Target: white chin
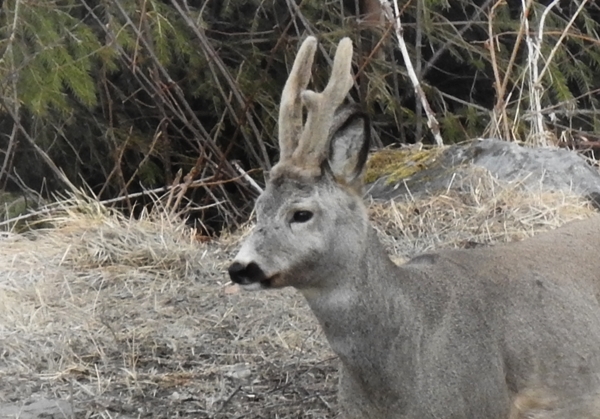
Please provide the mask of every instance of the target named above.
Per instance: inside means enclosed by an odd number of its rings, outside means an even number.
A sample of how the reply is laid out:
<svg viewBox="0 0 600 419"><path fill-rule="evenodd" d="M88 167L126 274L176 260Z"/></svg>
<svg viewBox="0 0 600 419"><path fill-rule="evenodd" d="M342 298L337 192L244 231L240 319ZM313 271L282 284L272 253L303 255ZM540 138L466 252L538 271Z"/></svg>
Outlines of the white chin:
<svg viewBox="0 0 600 419"><path fill-rule="evenodd" d="M265 287L259 282L253 282L255 283L247 284L240 284L240 286L243 290L248 291L257 291L265 289Z"/></svg>

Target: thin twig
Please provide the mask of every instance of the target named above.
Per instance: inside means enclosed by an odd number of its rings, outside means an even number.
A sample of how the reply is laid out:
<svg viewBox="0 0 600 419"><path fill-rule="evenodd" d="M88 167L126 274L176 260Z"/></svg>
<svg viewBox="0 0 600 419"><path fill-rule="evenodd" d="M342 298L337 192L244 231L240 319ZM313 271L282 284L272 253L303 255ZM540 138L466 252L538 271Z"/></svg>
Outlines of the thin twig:
<svg viewBox="0 0 600 419"><path fill-rule="evenodd" d="M530 121L531 132L529 138L534 144L547 145L546 132L543 118L541 102L542 94L543 93L539 68L539 61L542 55L541 50L544 32L545 21L552 8L556 6L560 0L553 0L545 9L541 15L538 27L537 36L535 40L528 34L526 38L528 49L528 64L530 107Z"/></svg>
<svg viewBox="0 0 600 419"><path fill-rule="evenodd" d="M183 172L181 168L177 171L177 172L174 179L168 194L167 201L164 207L166 212L170 212L169 209L171 208L172 204L171 204L174 197L174 193L178 186L180 182Z"/></svg>
<svg viewBox="0 0 600 419"><path fill-rule="evenodd" d="M423 1L417 1L416 14L416 40L415 38L416 59L415 72L418 78L421 79L422 65L422 48L423 26ZM422 102L417 99L415 109L415 140L417 143L421 143L423 134L422 119Z"/></svg>
<svg viewBox="0 0 600 419"><path fill-rule="evenodd" d="M576 11L573 15L565 28L562 32L558 40L555 44L547 58L545 65L539 74L539 81L544 76L554 56L558 50L567 35L569 30L573 24L575 20L579 15L583 9L586 4L588 0L583 0Z"/></svg>
<svg viewBox="0 0 600 419"><path fill-rule="evenodd" d="M68 178L64 173L54 162L49 156L42 148L38 146L34 139L31 137L27 131L19 121L19 116L14 114L13 110L8 107L5 107L6 112L10 115L13 120L15 124L17 124L19 130L35 151L41 156L44 161L49 167L58 179L63 182L68 189L75 193L77 192L77 188L75 186Z"/></svg>
<svg viewBox="0 0 600 419"><path fill-rule="evenodd" d="M467 19L463 22L454 22L457 24L461 23L463 26L456 34L459 39L478 22L481 15L493 0L486 0L486 2L482 5ZM425 64L421 73L417 73L422 80L444 53L454 44L452 39L450 39L441 46ZM419 0L420 2L424 0Z"/></svg>
<svg viewBox="0 0 600 419"><path fill-rule="evenodd" d="M505 73L504 78L500 90L504 98L510 77L513 67L518 55L518 51L524 35L526 26L525 22L527 21L532 2L532 0L527 0L527 3L523 12L519 29L516 40L514 44L510 59L507 67Z"/></svg>
<svg viewBox="0 0 600 419"><path fill-rule="evenodd" d="M501 77L496 54L496 37L493 30L493 25L496 9L500 6L505 4L504 0L498 0L492 7L488 16L488 45L490 56L490 60L494 76L494 86L496 90L496 102L494 108L494 114L492 117L492 136L498 136L505 140L512 140L509 124L508 115L506 111L507 104L506 97L506 88L511 70L512 61L516 54L520 40L519 36L521 36L527 21L528 9L524 9L523 14L524 18L521 19L521 25L518 38L512 52L511 61L505 72L504 79ZM529 7L532 0L528 0L527 7ZM501 119L498 122L497 118Z"/></svg>
<svg viewBox="0 0 600 419"><path fill-rule="evenodd" d="M213 62L217 67L221 75L226 81L233 96L242 110L246 122L252 131L256 139L260 139L261 135L259 130L255 123L249 110L247 101L243 96L237 84L222 60L216 52L209 41L202 27L196 24L190 16L190 12L187 6L185 12L178 1L170 0L172 4L200 42L200 45L207 57L209 57L209 67L212 71ZM269 170L271 166L266 148L263 142L257 141L260 150L262 155L262 159L257 159L264 170ZM242 122L235 111L231 108L231 116L240 126ZM249 148L253 149L250 139L246 138ZM227 102L227 95L222 91L223 99ZM244 136L244 130L240 130ZM220 86L217 82L220 91Z"/></svg>
<svg viewBox="0 0 600 419"><path fill-rule="evenodd" d="M395 29L399 47L402 54L409 77L412 83L417 97L421 102L427 116L427 124L433 135L438 146L443 146L443 140L440 133L439 124L428 102L419 80L414 70L406 44L403 37L403 30L400 18L400 11L397 0L393 0L394 6L394 13L392 11L389 0L380 0L383 9L388 20L395 23Z"/></svg>
<svg viewBox="0 0 600 419"><path fill-rule="evenodd" d="M263 193L263 190L248 174L239 164L237 161L232 161L231 163L247 182L253 187L260 193Z"/></svg>
<svg viewBox="0 0 600 419"><path fill-rule="evenodd" d="M181 87L174 81L167 70L158 58L148 34L139 30L140 25L134 22L120 0L113 2L125 24L136 36L140 46L148 57L150 66L140 66L130 52L126 50L116 42L117 34L113 33L110 25L105 25L88 1L83 0L82 3L92 18L104 29L108 39L114 46L118 52L118 58L131 70L132 76L136 79L140 86L156 103L160 103L159 109L163 120L168 122L178 120L182 123L172 123L169 127L180 133L182 138L201 155L210 156L204 167L207 175L213 175L219 178L235 178L236 172L217 143L213 140L195 111L190 106ZM226 203L218 208L224 219L236 220L244 216L231 199L226 198ZM210 191L211 185L203 185L205 197L209 200L214 199L216 203L222 200L214 195L229 197L232 192L223 188L223 184L214 184L216 191ZM235 185L242 194L252 191L245 182L240 182ZM237 121L234 114L233 120L240 126L247 125L243 120ZM245 137L250 134L240 128L240 133ZM183 11L182 16L189 19L189 13ZM212 58L205 53L208 59ZM253 128L254 133L259 132ZM223 97L226 102L228 97ZM238 93L232 89L232 93Z"/></svg>
<svg viewBox="0 0 600 419"><path fill-rule="evenodd" d="M5 55L10 62L10 75L12 87L12 100L14 117L13 126L9 141L0 173L0 179L4 178L4 174L10 171L8 167L16 142L17 134L20 124L20 101L17 92L17 81L18 73L15 67L15 60L13 47L16 37L21 1L20 0L16 0L14 10L14 16L11 28L11 32L6 49Z"/></svg>

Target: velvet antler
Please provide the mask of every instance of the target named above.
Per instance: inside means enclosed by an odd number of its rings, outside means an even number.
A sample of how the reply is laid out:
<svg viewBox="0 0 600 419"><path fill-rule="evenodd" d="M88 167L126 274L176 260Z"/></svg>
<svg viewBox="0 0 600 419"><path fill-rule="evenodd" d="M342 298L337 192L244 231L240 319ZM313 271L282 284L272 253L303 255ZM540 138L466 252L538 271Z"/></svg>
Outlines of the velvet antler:
<svg viewBox="0 0 600 419"><path fill-rule="evenodd" d="M321 94L310 90L306 90L311 74L311 69L317 44L315 37L308 37L301 46L283 91L279 116L279 139L281 154L278 166L291 165L298 168L318 169L327 156L329 133L332 126L335 112L342 103L354 83L351 71L353 49L351 40L347 37L341 40L335 54L331 76L327 85ZM302 127L302 104L307 108L307 123Z"/></svg>

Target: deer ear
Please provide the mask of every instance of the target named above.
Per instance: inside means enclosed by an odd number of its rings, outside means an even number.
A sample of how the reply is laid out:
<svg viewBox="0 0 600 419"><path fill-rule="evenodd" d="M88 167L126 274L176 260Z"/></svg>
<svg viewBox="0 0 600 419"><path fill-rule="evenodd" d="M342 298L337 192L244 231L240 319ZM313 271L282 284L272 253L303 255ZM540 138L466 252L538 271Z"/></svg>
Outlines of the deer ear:
<svg viewBox="0 0 600 419"><path fill-rule="evenodd" d="M331 171L335 178L340 182L347 184L359 192L362 187L364 171L370 144L370 125L369 120L366 114L352 110L342 110L336 115L337 123L333 124L330 142L328 164Z"/></svg>

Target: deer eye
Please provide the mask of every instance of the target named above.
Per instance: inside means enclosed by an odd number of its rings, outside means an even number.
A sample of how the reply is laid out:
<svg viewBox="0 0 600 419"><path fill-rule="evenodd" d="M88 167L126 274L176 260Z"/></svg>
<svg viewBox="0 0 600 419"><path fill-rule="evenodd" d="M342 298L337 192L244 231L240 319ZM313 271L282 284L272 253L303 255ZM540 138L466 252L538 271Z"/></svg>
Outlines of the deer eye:
<svg viewBox="0 0 600 419"><path fill-rule="evenodd" d="M309 221L313 216L313 214L311 211L301 210L299 211L295 211L293 215L293 222L302 223Z"/></svg>

